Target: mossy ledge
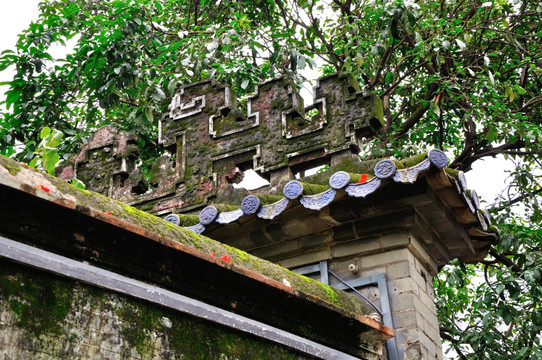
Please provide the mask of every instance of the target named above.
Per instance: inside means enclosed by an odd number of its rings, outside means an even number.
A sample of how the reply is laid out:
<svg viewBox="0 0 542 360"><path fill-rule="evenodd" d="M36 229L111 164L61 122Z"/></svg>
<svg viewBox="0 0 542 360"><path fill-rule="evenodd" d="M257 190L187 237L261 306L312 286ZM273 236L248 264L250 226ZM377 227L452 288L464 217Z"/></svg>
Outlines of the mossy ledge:
<svg viewBox="0 0 542 360"><path fill-rule="evenodd" d="M330 176L337 171L346 171L350 176L352 183L357 183L361 178L362 174L366 174L368 176L367 181L374 177L374 168L380 160L389 159L387 158L382 158L366 160L362 160L357 155L353 155L344 158L339 162L331 167L327 170L318 173L314 175L308 176L301 179L304 183L308 183L327 186ZM412 167L419 164L425 160L428 154L426 151L422 153L402 160L395 160L393 161L397 169L404 169ZM322 191L326 189L318 189Z"/></svg>
<svg viewBox="0 0 542 360"><path fill-rule="evenodd" d="M172 240L203 252L200 256L207 257L207 261L216 261L236 272L243 274L247 270L259 274L265 278L273 279L280 284L273 285L296 295L303 293L302 297L311 299L316 302L323 301L331 308L347 316L352 313L365 316L368 312L356 298L342 291L333 289L319 282L299 275L277 265L211 239L194 233L181 227L168 222L163 219L144 212L120 202L96 193L79 189L64 181L44 173L23 166L15 176L8 170L8 166L20 166L16 161L0 156L0 184L19 189L24 189L48 200L67 207L77 211L83 212L103 221L109 221L109 217L123 220L151 233L148 237L158 239L163 238ZM231 259L230 263L219 258L225 254ZM40 185L46 187L47 191L38 188Z"/></svg>
<svg viewBox="0 0 542 360"><path fill-rule="evenodd" d="M92 347L94 358L103 358L104 354L117 358L144 359L210 359L214 360L233 359L310 359L289 348L172 310L53 275L0 259L0 305L7 305L0 310L9 319L12 314L15 321L3 329L21 337L24 345L10 350L19 350L17 358L47 359L58 358L83 358L82 349Z"/></svg>

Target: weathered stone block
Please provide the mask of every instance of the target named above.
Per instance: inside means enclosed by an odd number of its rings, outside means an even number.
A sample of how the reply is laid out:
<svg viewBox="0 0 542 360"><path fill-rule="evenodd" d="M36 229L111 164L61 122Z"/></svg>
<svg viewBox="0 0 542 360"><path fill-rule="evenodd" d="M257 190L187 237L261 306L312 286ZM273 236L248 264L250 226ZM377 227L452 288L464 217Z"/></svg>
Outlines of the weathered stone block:
<svg viewBox="0 0 542 360"><path fill-rule="evenodd" d="M282 227L284 232L288 235L289 239L294 239L304 235L308 232L303 222L300 218L294 217L289 219L284 223L282 223Z"/></svg>
<svg viewBox="0 0 542 360"><path fill-rule="evenodd" d="M269 244L269 240L268 239L265 235L263 229L258 229L251 232L250 231L249 237L249 241L253 244L252 248L257 248L262 247Z"/></svg>
<svg viewBox="0 0 542 360"><path fill-rule="evenodd" d="M438 272L438 268L436 264L429 255L427 251L415 237L411 235L410 239L410 243L408 246L409 250L413 253L418 261L422 264L424 269L429 272L430 276L436 276L437 272Z"/></svg>
<svg viewBox="0 0 542 360"><path fill-rule="evenodd" d="M401 261L403 262L394 263L387 266L386 273L387 277L390 281L406 277L408 277L410 274L414 269L410 264L408 261Z"/></svg>
<svg viewBox="0 0 542 360"><path fill-rule="evenodd" d="M421 315L415 311L407 310L408 311L394 312L393 315L393 323L396 330L404 328L408 328L417 327L423 330L423 319Z"/></svg>
<svg viewBox="0 0 542 360"><path fill-rule="evenodd" d="M333 230L333 240L337 242L344 241L354 240L356 237L356 233L355 235L354 229L351 223L346 223L346 224L338 226L336 226Z"/></svg>
<svg viewBox="0 0 542 360"><path fill-rule="evenodd" d="M405 247L409 244L410 240L408 234L406 233L391 233L393 234L388 234L382 235L382 248L385 249L399 247Z"/></svg>
<svg viewBox="0 0 542 360"><path fill-rule="evenodd" d="M338 224L330 218L326 216L322 216L322 214L316 212L312 215L304 217L303 221L306 228L310 229L311 233L318 233L322 231L327 230Z"/></svg>
<svg viewBox="0 0 542 360"><path fill-rule="evenodd" d="M264 259L268 260L275 259L300 253L301 251L298 246L296 241L284 241L284 242L252 251L251 254Z"/></svg>
<svg viewBox="0 0 542 360"><path fill-rule="evenodd" d="M413 268L412 269L412 273L411 271L410 276L420 288L421 289L425 292L426 292L427 282L426 277L430 279L430 277L425 270L421 270L419 271ZM425 274L425 277L421 275L423 274L421 273Z"/></svg>
<svg viewBox="0 0 542 360"><path fill-rule="evenodd" d="M324 245L327 242L331 241L332 237L332 233L330 232L323 232L325 233L316 234L308 236L303 237L298 239L298 245L300 249L304 250Z"/></svg>
<svg viewBox="0 0 542 360"><path fill-rule="evenodd" d="M395 296L390 298L391 307L393 312L399 312L408 310L411 311L416 311L416 303L415 301L416 295L409 293L407 293L400 296Z"/></svg>
<svg viewBox="0 0 542 360"><path fill-rule="evenodd" d="M390 291L391 296L401 296L405 293L411 293L416 294L418 297L420 293L417 284L410 277L405 278L401 278L396 280L388 281L388 287Z"/></svg>
<svg viewBox="0 0 542 360"><path fill-rule="evenodd" d="M409 253L408 249L395 249L397 250L392 250L385 253L381 253L364 256L361 260L361 267L364 268L374 267L378 266L387 265L392 263L404 261L404 259L408 259Z"/></svg>
<svg viewBox="0 0 542 360"><path fill-rule="evenodd" d="M320 261L330 259L330 254L329 249L320 250L308 253L305 253L302 255L276 261L276 263L283 267L288 268L294 268L310 264L316 263Z"/></svg>
<svg viewBox="0 0 542 360"><path fill-rule="evenodd" d="M427 348L429 354L436 354L438 350L441 354L442 350L440 344L438 345L434 343L432 339L427 336L422 330L418 334L420 343Z"/></svg>
<svg viewBox="0 0 542 360"><path fill-rule="evenodd" d="M419 298L419 297L415 296L413 300L416 311L420 313L423 317L429 321L431 321L431 319L436 319L436 311L433 305L433 309L430 309L432 308L426 306ZM440 335L439 335L435 337L440 340Z"/></svg>
<svg viewBox="0 0 542 360"><path fill-rule="evenodd" d="M375 237L373 238L359 239L354 241L333 245L331 248L331 253L334 258L339 258L343 257L369 253L377 251L381 248L380 237ZM368 265L364 262L365 258L363 258L362 262L362 266L365 267Z"/></svg>
<svg viewBox="0 0 542 360"><path fill-rule="evenodd" d="M332 203L327 207L328 215L329 217L339 224L346 222L352 221L356 217L353 213L349 211L349 206L339 205Z"/></svg>
<svg viewBox="0 0 542 360"><path fill-rule="evenodd" d="M283 226L279 223L271 223L264 228L265 232L272 243L274 243L282 241L288 239L288 235L286 233L283 229Z"/></svg>
<svg viewBox="0 0 542 360"><path fill-rule="evenodd" d="M426 291L420 291L419 296L422 303L431 311L436 313L436 306L434 302L425 292Z"/></svg>

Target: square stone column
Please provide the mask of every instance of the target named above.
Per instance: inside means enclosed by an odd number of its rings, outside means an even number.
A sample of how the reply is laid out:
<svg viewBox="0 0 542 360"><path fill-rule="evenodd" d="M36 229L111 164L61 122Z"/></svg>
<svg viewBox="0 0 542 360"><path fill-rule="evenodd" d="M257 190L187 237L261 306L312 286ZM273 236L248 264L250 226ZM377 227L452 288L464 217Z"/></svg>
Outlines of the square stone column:
<svg viewBox="0 0 542 360"><path fill-rule="evenodd" d="M443 359L442 349L432 283L433 276L437 275L437 267L417 238L408 232L381 234L341 243L336 243L324 250L278 261L280 265L295 269L326 259L328 268L345 282L354 285L361 279L384 275L386 280L387 294L375 284L356 289L384 312L388 311L382 307L384 301L389 301L389 310L396 334L395 341L398 359L410 360L417 359ZM340 285L341 281L330 274L329 279L330 285ZM389 299L382 299L386 294Z"/></svg>

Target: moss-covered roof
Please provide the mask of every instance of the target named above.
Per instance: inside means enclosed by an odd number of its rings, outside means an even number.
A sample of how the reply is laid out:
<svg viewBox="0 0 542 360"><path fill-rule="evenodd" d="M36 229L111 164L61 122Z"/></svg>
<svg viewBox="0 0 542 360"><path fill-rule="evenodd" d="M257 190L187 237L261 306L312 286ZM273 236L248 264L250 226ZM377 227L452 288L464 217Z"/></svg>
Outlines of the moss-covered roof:
<svg viewBox="0 0 542 360"><path fill-rule="evenodd" d="M159 218L99 194L79 189L59 179L37 171L0 155L0 185L23 192L80 213L84 214L102 222L108 223L193 256L253 279L284 292L286 296L292 296L306 300L332 310L343 316L349 317L377 330L386 338L393 336L393 330L385 327L366 315L369 311L354 297L346 293L290 271L284 268L198 234Z"/></svg>

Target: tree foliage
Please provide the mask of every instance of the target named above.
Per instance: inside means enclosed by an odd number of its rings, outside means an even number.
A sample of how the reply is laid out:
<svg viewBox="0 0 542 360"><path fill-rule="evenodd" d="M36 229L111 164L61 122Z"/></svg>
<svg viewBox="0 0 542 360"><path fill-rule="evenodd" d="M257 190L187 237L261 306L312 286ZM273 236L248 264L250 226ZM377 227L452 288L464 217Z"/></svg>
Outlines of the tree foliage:
<svg viewBox="0 0 542 360"><path fill-rule="evenodd" d="M366 155L377 157L385 155L404 157L428 147L439 147L456 155L450 166L467 172L475 161L501 154L518 165L511 175L512 182L491 210L502 231L502 240L482 265L453 264L445 269L436 283L443 335L460 358L523 358L542 354L539 342L542 319L539 296L542 289L540 187L542 147L542 3L532 0L359 1L353 0L188 0L43 0L39 19L20 35L15 51L4 51L0 59L0 71L14 64L16 73L5 96L8 110L0 117L0 147L2 154L30 162L39 152L43 127L56 128L65 135L59 151L65 158L76 151L95 129L108 123L140 135L144 159L153 159L160 151L155 142L157 118L166 111L167 100L178 86L212 77L233 87L240 96L249 93L257 82L286 73L301 83L303 70L321 64L320 73L339 71L353 73L365 90L377 93L384 103L385 127L380 135L366 141ZM54 59L50 54L52 44L76 43L65 59ZM482 275L482 282L470 280L473 275Z"/></svg>

